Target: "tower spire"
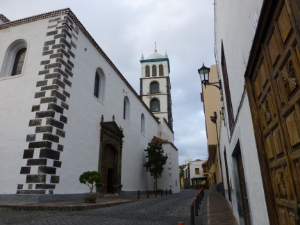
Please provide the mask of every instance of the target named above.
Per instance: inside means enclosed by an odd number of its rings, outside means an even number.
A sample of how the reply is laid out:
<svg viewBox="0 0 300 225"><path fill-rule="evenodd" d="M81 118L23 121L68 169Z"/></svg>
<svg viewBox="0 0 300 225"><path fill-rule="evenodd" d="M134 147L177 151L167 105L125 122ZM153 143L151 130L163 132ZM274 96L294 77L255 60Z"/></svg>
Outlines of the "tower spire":
<svg viewBox="0 0 300 225"><path fill-rule="evenodd" d="M155 48L154 52L157 52L156 43L157 42L153 42L155 43Z"/></svg>

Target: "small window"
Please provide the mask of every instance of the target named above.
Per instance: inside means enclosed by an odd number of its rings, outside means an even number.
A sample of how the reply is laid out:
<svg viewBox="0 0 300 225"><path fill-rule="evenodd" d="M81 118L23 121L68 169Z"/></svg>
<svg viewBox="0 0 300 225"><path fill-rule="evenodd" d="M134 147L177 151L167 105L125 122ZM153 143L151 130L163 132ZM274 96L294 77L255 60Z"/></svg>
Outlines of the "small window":
<svg viewBox="0 0 300 225"><path fill-rule="evenodd" d="M152 68L152 76L155 77L157 76L157 70L156 65L153 65Z"/></svg>
<svg viewBox="0 0 300 225"><path fill-rule="evenodd" d="M150 67L147 65L145 68L145 75L146 77L150 77Z"/></svg>
<svg viewBox="0 0 300 225"><path fill-rule="evenodd" d="M12 72L11 76L18 75L22 73L22 69L24 64L26 52L27 50L27 48L23 48L21 49L17 52L17 53L15 58Z"/></svg>
<svg viewBox="0 0 300 225"><path fill-rule="evenodd" d="M150 93L153 94L160 92L159 91L159 83L156 81L155 81L151 83L150 86Z"/></svg>
<svg viewBox="0 0 300 225"><path fill-rule="evenodd" d="M94 96L100 100L100 101L104 101L105 87L105 76L103 70L100 68L98 68L95 74L94 89Z"/></svg>
<svg viewBox="0 0 300 225"><path fill-rule="evenodd" d="M200 172L199 168L195 168L195 174L198 175L200 174Z"/></svg>
<svg viewBox="0 0 300 225"><path fill-rule="evenodd" d="M160 111L160 103L158 99L157 98L153 98L155 99L152 99L150 103L150 107L151 111L155 112Z"/></svg>
<svg viewBox="0 0 300 225"><path fill-rule="evenodd" d="M164 74L163 65L159 65L159 76L164 76Z"/></svg>
<svg viewBox="0 0 300 225"><path fill-rule="evenodd" d="M141 133L144 134L145 134L145 118L143 112L141 115Z"/></svg>
<svg viewBox="0 0 300 225"><path fill-rule="evenodd" d="M123 113L123 119L129 122L130 107L130 103L128 98L126 95L124 98Z"/></svg>
<svg viewBox="0 0 300 225"><path fill-rule="evenodd" d="M27 51L28 46L26 41L21 39L15 41L7 48L2 66L1 72L0 74L0 78L5 77L13 76L22 74L26 59Z"/></svg>

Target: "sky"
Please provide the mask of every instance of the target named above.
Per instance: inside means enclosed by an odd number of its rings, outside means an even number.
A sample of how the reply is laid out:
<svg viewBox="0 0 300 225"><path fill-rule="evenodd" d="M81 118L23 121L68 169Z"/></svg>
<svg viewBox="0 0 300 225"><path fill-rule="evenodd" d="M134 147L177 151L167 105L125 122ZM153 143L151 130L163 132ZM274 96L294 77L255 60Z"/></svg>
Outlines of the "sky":
<svg viewBox="0 0 300 225"><path fill-rule="evenodd" d="M140 61L142 53L146 57L153 53L156 44L158 53L163 55L167 52L170 62L170 73L173 119L173 126L175 142L179 155L179 164L183 164L186 156L193 160L199 159L206 160L208 156L203 104L200 99L201 83L197 70L204 64L208 67L215 63L214 54L214 9L213 0L84 0L0 0L0 13L12 21L60 9L70 8L103 50L121 72L137 93L139 93L139 85L141 74L141 66Z"/></svg>

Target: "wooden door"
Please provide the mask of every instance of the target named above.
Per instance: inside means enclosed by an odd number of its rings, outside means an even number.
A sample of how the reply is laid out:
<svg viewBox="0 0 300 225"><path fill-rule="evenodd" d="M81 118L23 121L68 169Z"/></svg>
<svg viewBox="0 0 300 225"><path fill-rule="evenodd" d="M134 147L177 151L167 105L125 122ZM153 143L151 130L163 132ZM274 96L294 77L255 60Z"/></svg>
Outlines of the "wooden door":
<svg viewBox="0 0 300 225"><path fill-rule="evenodd" d="M239 184L241 193L242 203L244 215L245 225L251 225L250 215L248 199L247 193L247 189L245 179L243 165L241 154L240 151L236 156L237 166L238 170Z"/></svg>
<svg viewBox="0 0 300 225"><path fill-rule="evenodd" d="M249 61L253 60L253 68L247 68L248 72L247 87L251 109L261 166L264 181L265 193L267 195L267 201L270 221L279 224L295 224L295 217L294 210L299 202L300 155L300 91L299 87L300 81L300 52L299 25L300 15L297 0L281 0L266 4L273 5L265 15L266 17L264 27L257 31L263 33L260 40L256 39L256 46L257 54L251 54Z"/></svg>

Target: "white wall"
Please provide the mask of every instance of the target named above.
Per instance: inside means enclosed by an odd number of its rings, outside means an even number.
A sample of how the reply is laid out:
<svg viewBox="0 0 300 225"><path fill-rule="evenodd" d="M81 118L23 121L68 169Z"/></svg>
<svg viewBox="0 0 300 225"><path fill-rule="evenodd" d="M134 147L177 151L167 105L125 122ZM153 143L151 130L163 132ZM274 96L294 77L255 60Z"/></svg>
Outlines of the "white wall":
<svg viewBox="0 0 300 225"><path fill-rule="evenodd" d="M259 16L263 0L245 1L235 1L215 0L215 22L216 42L215 49L217 54L218 68L222 80L223 78L221 64L221 43L223 42L226 60L229 84L234 115L236 122L235 129L231 137L228 124L228 114L226 111L226 127L222 121L220 147L222 161L223 179L226 194L228 190L224 158L224 149L226 148L229 176L232 188L232 201L231 205L233 209L235 217L240 221L237 202L238 200L237 192L239 187L236 169L236 160L232 155L237 144L239 141L241 152L247 188L247 192L249 203L252 224L269 224L268 216L265 199L260 169L254 135L247 93L242 100L242 95L244 91L244 75L252 42L255 32L253 25L255 18ZM227 108L225 95L224 100L225 109Z"/></svg>
<svg viewBox="0 0 300 225"><path fill-rule="evenodd" d="M1 92L0 99L0 171L1 177L0 194L15 194L17 189L17 184L25 183L25 175L20 175L20 171L21 167L26 165L26 160L23 160L23 151L29 147L26 141L27 134L31 134L35 128L28 127L29 120L34 118L34 113L31 112L31 108L35 103L34 94L36 90L36 82L41 79L38 75L43 47L47 28L45 21L38 21L33 24L24 24L20 27L11 27L0 30L0 72L2 68L6 50L12 42L18 39L24 39L28 46L22 74L17 76L0 78L0 88Z"/></svg>

